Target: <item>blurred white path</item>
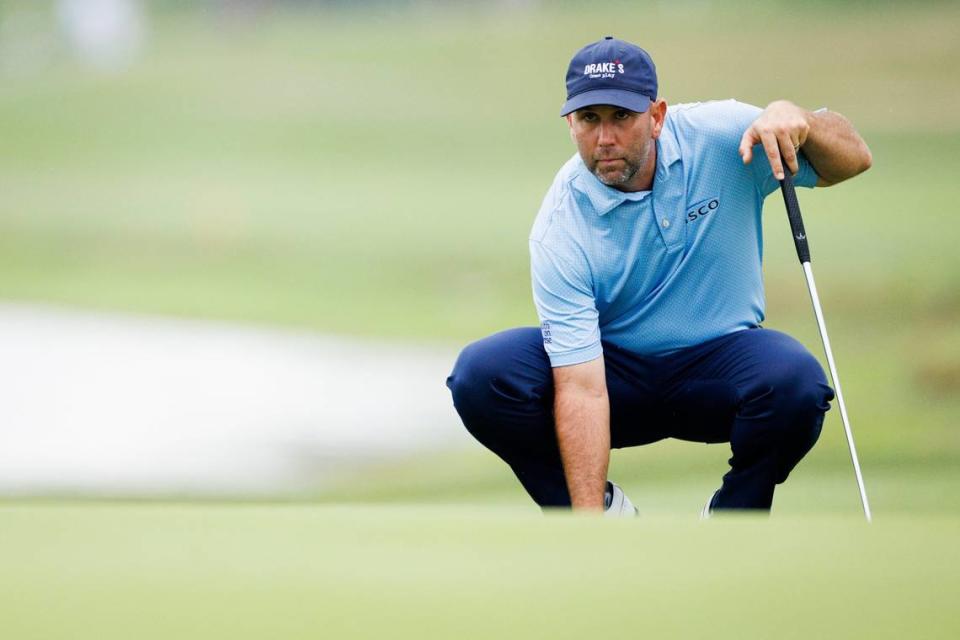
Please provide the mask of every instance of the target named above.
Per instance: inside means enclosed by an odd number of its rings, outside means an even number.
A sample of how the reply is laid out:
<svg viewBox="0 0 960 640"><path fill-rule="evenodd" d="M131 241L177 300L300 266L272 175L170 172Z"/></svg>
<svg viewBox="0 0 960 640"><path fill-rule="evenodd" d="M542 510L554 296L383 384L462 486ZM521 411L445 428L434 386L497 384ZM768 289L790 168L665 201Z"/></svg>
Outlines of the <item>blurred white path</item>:
<svg viewBox="0 0 960 640"><path fill-rule="evenodd" d="M319 486L347 468L428 449L463 447L471 441L457 418L444 382L456 356L454 350L330 337L198 321L73 311L53 307L0 303L0 496L45 493L148 495L152 494L227 495L293 491Z"/></svg>

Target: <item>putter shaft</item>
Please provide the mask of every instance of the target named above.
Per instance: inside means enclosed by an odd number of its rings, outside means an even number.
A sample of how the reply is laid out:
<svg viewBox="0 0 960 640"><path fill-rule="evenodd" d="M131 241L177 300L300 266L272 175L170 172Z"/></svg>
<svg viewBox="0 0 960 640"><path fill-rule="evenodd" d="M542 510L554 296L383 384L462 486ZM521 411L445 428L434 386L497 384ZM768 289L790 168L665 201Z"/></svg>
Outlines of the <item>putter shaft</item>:
<svg viewBox="0 0 960 640"><path fill-rule="evenodd" d="M810 262L806 261L802 265L826 356L846 436L848 447L855 473L864 513L867 521L872 523L872 517L850 424L844 401L839 378L833 356L824 318L815 283Z"/></svg>

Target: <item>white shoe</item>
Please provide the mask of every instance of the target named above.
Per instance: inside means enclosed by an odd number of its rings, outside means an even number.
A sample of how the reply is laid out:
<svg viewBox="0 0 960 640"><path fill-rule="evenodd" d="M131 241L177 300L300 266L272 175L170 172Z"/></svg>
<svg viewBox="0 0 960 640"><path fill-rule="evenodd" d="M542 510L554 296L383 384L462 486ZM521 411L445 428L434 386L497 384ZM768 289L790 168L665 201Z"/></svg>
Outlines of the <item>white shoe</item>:
<svg viewBox="0 0 960 640"><path fill-rule="evenodd" d="M704 520L712 518L712 512L711 505L716 494L716 492L713 494L711 494L700 513L700 520Z"/></svg>
<svg viewBox="0 0 960 640"><path fill-rule="evenodd" d="M604 517L635 517L638 513L637 509L625 495L621 488L614 483L608 481L606 487L604 499L604 504L605 508L604 513Z"/></svg>

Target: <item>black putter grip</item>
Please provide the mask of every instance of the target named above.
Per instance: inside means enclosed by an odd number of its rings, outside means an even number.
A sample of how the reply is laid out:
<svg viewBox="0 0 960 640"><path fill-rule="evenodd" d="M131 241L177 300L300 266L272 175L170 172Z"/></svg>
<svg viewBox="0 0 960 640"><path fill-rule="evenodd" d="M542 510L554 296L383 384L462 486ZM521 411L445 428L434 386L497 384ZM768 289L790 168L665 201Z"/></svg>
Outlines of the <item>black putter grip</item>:
<svg viewBox="0 0 960 640"><path fill-rule="evenodd" d="M780 181L781 188L796 249L799 260L802 264L810 261L810 253L804 226L792 176L785 164L782 160L784 169L784 179Z"/></svg>

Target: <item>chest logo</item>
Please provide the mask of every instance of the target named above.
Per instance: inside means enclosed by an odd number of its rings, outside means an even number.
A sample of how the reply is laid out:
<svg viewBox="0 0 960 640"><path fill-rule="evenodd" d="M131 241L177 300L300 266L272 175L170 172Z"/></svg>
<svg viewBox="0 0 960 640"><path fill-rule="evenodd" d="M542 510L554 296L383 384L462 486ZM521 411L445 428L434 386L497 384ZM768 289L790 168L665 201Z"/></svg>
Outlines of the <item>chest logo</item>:
<svg viewBox="0 0 960 640"><path fill-rule="evenodd" d="M716 212L720 205L719 197L713 197L698 203L687 209L686 220L687 224L695 222Z"/></svg>

